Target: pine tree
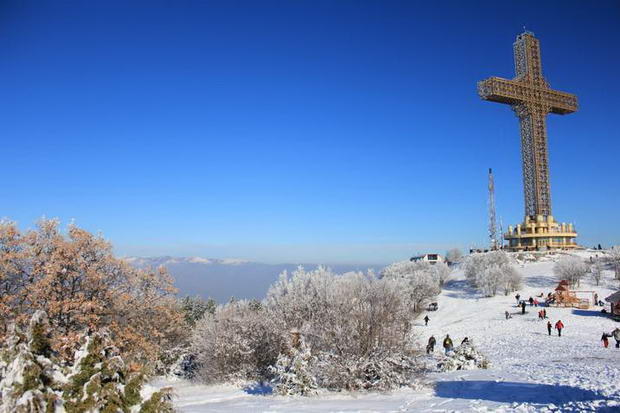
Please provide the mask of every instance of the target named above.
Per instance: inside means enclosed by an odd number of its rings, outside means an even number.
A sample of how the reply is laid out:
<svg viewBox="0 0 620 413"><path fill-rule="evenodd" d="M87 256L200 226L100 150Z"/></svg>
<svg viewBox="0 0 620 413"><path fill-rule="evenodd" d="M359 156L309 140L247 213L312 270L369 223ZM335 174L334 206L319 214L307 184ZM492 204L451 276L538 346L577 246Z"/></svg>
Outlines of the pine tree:
<svg viewBox="0 0 620 413"><path fill-rule="evenodd" d="M119 354L119 350L113 344L108 330L102 330L93 334L84 336L82 346L76 354L72 373L64 390L65 408L68 413L89 412L114 413L136 411L139 407L141 412L167 412L171 410L167 389L155 393L148 401L143 402L141 392L145 379L141 372L133 372L128 368Z"/></svg>
<svg viewBox="0 0 620 413"><path fill-rule="evenodd" d="M317 386L316 379L312 372L312 364L314 360L309 347L305 343L303 339L297 332L292 333L293 339L292 347L287 354L280 354L276 363L272 370L275 377L274 380L275 385L274 389L277 394L284 395L301 395L306 396L316 393Z"/></svg>
<svg viewBox="0 0 620 413"><path fill-rule="evenodd" d="M32 317L26 334L21 333L16 326L12 326L10 332L5 341L5 345L0 352L0 413L30 413L62 411L62 400L61 387L64 377L51 349L49 338L50 333L47 315L44 311L37 311Z"/></svg>

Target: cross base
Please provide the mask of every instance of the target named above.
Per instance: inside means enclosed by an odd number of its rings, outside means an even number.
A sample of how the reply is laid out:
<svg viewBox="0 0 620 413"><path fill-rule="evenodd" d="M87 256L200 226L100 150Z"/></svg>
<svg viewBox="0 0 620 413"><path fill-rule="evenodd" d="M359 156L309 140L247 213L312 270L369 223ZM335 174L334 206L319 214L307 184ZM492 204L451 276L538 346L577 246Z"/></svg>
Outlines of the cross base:
<svg viewBox="0 0 620 413"><path fill-rule="evenodd" d="M538 216L526 216L523 223L515 226L517 227L509 226L508 231L504 237L508 244L503 248L509 251L537 251L567 249L577 249L581 248L576 242L577 233L572 223L557 223L552 216L536 215Z"/></svg>

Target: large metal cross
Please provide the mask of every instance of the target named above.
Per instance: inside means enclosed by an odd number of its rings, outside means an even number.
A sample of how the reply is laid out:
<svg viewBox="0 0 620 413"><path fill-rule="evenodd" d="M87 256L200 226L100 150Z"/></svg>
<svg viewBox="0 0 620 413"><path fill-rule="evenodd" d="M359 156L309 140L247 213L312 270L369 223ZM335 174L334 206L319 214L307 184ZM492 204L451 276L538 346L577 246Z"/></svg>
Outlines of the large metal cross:
<svg viewBox="0 0 620 413"><path fill-rule="evenodd" d="M482 99L511 105L520 120L522 161L526 216L551 215L551 195L550 191L546 121L546 116L549 112L563 115L577 111L577 99L575 95L551 89L542 74L539 42L532 33L526 31L518 36L514 44L514 53L516 77L512 80L496 77L491 77L478 83L478 92Z"/></svg>

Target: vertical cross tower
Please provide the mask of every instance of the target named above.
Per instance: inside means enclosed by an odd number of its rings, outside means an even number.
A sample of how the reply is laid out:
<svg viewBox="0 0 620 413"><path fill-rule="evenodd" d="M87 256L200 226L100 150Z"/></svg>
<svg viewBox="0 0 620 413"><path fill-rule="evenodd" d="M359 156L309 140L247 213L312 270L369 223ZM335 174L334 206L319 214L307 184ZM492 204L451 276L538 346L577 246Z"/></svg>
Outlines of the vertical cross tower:
<svg viewBox="0 0 620 413"><path fill-rule="evenodd" d="M478 92L482 99L511 105L520 120L522 162L525 205L525 215L531 217L552 215L551 204L546 123L546 116L549 112L559 114L568 114L577 111L577 99L575 95L551 89L543 76L542 72L539 42L530 31L517 36L514 46L514 53L516 77L511 80L495 77L489 78L478 83Z"/></svg>
<svg viewBox="0 0 620 413"><path fill-rule="evenodd" d="M577 111L577 99L575 95L551 89L544 77L542 71L539 40L535 38L533 33L527 31L517 36L514 46L515 78L511 80L498 77L491 77L478 83L478 93L482 99L510 105L520 120L522 166L525 208L525 219L522 232L521 225L517 226L518 235L510 229L505 239L512 240L510 246L516 249L528 249L576 246L573 239L576 235L571 226L556 224L552 216L546 121L547 114L552 113L564 115Z"/></svg>

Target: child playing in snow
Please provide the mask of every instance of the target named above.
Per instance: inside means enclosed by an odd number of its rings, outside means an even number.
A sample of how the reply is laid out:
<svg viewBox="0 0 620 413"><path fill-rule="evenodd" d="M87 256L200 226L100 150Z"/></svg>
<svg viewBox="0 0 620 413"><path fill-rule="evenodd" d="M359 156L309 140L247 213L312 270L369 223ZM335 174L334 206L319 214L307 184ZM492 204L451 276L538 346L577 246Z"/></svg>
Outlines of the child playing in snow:
<svg viewBox="0 0 620 413"><path fill-rule="evenodd" d="M601 342L602 341L604 347L607 348L609 343L608 336L608 334L604 332L601 338Z"/></svg>

